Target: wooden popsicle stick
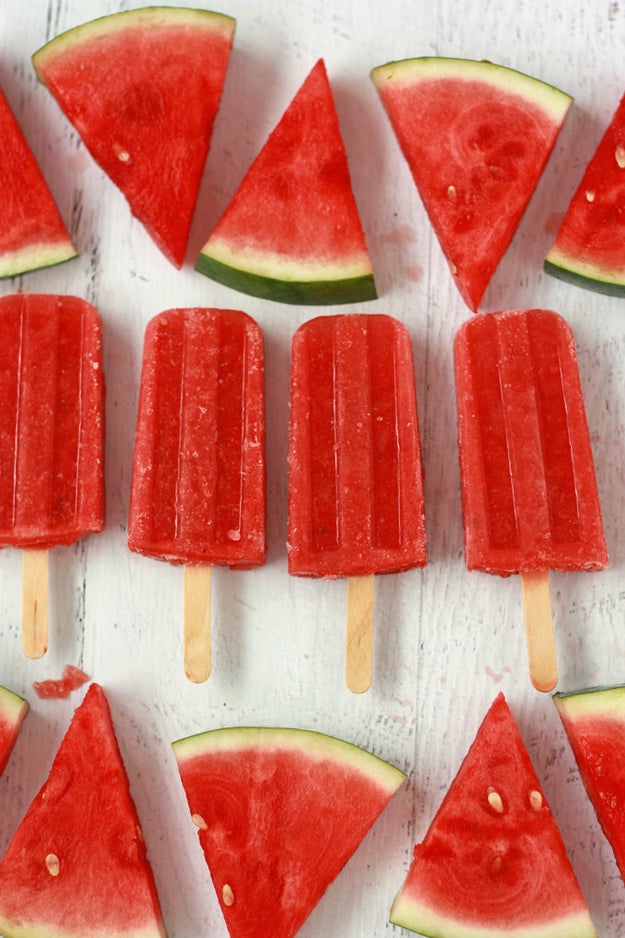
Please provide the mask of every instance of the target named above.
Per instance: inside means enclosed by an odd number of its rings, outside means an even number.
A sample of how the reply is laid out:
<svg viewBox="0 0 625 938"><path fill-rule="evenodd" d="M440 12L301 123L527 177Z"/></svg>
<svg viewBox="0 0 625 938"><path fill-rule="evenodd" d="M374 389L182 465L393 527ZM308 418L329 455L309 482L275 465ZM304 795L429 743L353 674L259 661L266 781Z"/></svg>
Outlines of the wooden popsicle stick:
<svg viewBox="0 0 625 938"><path fill-rule="evenodd" d="M187 678L194 683L200 683L208 679L211 673L212 664L211 655L211 566L185 566L184 571L184 667Z"/></svg>
<svg viewBox="0 0 625 938"><path fill-rule="evenodd" d="M40 658L46 653L48 646L48 549L27 549L22 552L22 625L21 640L23 653L30 658Z"/></svg>
<svg viewBox="0 0 625 938"><path fill-rule="evenodd" d="M374 574L348 578L346 662L346 685L353 693L363 693L369 689L372 679L373 632Z"/></svg>
<svg viewBox="0 0 625 938"><path fill-rule="evenodd" d="M530 678L535 688L542 692L551 692L557 683L557 666L548 571L534 571L520 574L522 587Z"/></svg>

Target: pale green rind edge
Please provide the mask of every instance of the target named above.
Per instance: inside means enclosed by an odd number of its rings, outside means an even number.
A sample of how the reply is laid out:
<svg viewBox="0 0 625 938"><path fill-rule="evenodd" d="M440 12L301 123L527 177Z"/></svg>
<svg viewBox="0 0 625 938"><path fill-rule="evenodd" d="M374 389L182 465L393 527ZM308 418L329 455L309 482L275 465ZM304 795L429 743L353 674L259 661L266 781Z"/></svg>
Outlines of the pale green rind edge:
<svg viewBox="0 0 625 938"><path fill-rule="evenodd" d="M52 245L45 243L31 245L19 250L0 255L0 280L15 277L28 272L61 264L78 257L77 253L70 241Z"/></svg>
<svg viewBox="0 0 625 938"><path fill-rule="evenodd" d="M550 253L544 260L543 266L546 273L564 282L605 295L620 296L625 296L625 279L619 280L611 280L608 273L590 265L586 265L580 262Z"/></svg>
<svg viewBox="0 0 625 938"><path fill-rule="evenodd" d="M155 5L106 15L99 17L67 30L48 42L33 54L32 59L36 71L40 80L45 81L40 71L51 59L61 56L88 41L141 25L148 27L161 26L165 27L182 23L198 24L210 28L219 28L231 37L235 32L236 19L228 15L211 11L186 7L179 8Z"/></svg>
<svg viewBox="0 0 625 938"><path fill-rule="evenodd" d="M378 298L373 273L360 276L333 280L286 280L254 273L222 263L202 252L197 261L195 269L204 275L228 287L249 295L284 303L299 305L336 305L369 301Z"/></svg>
<svg viewBox="0 0 625 938"><path fill-rule="evenodd" d="M317 731L294 728L266 727L228 727L208 731L175 741L172 745L177 762L181 764L188 760L215 752L254 749L267 752L274 750L295 750L317 761L331 761L353 768L373 780L390 793L394 793L406 778L406 773L357 745Z"/></svg>
<svg viewBox="0 0 625 938"><path fill-rule="evenodd" d="M404 897L400 893L393 904L389 919L391 923L432 938L511 938L568 938L599 938L588 913L584 911L567 916L547 925L536 923L517 928L495 928L485 927L477 923L475 925L467 924L443 915L424 905Z"/></svg>
<svg viewBox="0 0 625 938"><path fill-rule="evenodd" d="M58 929L35 922L16 924L0 917L0 934L5 938L167 938L164 925L152 927L148 929L135 929L126 931L102 929L83 929L76 931Z"/></svg>
<svg viewBox="0 0 625 938"><path fill-rule="evenodd" d="M625 721L625 685L591 687L580 691L568 692L557 692L551 696L559 712L574 722L576 718L581 718L589 716L606 717L611 719Z"/></svg>
<svg viewBox="0 0 625 938"><path fill-rule="evenodd" d="M0 715L6 719L11 723L17 724L22 721L29 709L29 705L26 700L14 692L5 687L0 684Z"/></svg>
<svg viewBox="0 0 625 938"><path fill-rule="evenodd" d="M473 80L490 84L499 89L505 89L539 106L552 115L554 119L562 122L573 100L571 96L552 85L510 67L496 64L485 60L475 60L449 57L416 57L389 62L372 69L370 73L371 78L378 89L390 80L411 84L418 80L428 79L455 78L462 80Z"/></svg>

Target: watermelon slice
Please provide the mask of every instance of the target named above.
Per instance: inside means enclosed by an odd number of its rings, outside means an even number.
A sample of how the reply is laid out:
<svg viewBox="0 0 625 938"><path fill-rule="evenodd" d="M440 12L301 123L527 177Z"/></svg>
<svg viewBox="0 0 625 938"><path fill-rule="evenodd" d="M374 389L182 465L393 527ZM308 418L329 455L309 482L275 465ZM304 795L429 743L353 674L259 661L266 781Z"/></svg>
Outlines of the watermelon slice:
<svg viewBox="0 0 625 938"><path fill-rule="evenodd" d="M428 57L391 62L373 69L371 75L462 296L471 310L477 311L486 288L510 242L552 150L572 99L568 95L520 72L485 61Z"/></svg>
<svg viewBox="0 0 625 938"><path fill-rule="evenodd" d="M31 270L61 263L78 256L51 193L4 95L0 90L0 137L2 141L0 162L0 278L13 277Z"/></svg>
<svg viewBox="0 0 625 938"><path fill-rule="evenodd" d="M625 685L590 689L574 693L557 693L553 697L579 768L581 777L602 829L613 849L621 876L625 882Z"/></svg>
<svg viewBox="0 0 625 938"><path fill-rule="evenodd" d="M164 934L159 904L146 850L103 690L98 684L92 684L75 714L55 758L48 779L26 813L0 865L0 933L7 938L91 938L121 936L128 938L163 938Z"/></svg>
<svg viewBox="0 0 625 938"><path fill-rule="evenodd" d="M435 938L556 938L598 938L556 824L504 696L499 694L488 712L422 843L417 845L407 879L394 902L391 912L391 922Z"/></svg>
<svg viewBox="0 0 625 938"><path fill-rule="evenodd" d="M192 218L220 99L236 22L229 16L202 10L156 6L104 16L63 33L34 53L33 60L39 78L45 83L82 138L93 157L124 194L134 215L140 220L161 250L177 268L183 264Z"/></svg>
<svg viewBox="0 0 625 938"><path fill-rule="evenodd" d="M605 294L625 295L625 220L623 207L625 196L625 96L623 96L613 117L583 175L544 263L545 271L559 279Z"/></svg>
<svg viewBox="0 0 625 938"><path fill-rule="evenodd" d="M29 709L28 703L21 697L4 687L0 685L0 774L4 770L20 730L23 721Z"/></svg>
<svg viewBox="0 0 625 938"><path fill-rule="evenodd" d="M404 773L358 747L322 734L305 730L265 728L225 728L190 737L173 744L192 817L199 830L199 837L231 938L289 938L295 934L405 778Z"/></svg>
<svg viewBox="0 0 625 938"><path fill-rule="evenodd" d="M376 297L374 278L359 214L352 190L347 160L331 89L323 60L318 60L245 176L229 205L201 251L196 266L199 271L217 281L242 292L281 302L311 305L337 304L370 300Z"/></svg>

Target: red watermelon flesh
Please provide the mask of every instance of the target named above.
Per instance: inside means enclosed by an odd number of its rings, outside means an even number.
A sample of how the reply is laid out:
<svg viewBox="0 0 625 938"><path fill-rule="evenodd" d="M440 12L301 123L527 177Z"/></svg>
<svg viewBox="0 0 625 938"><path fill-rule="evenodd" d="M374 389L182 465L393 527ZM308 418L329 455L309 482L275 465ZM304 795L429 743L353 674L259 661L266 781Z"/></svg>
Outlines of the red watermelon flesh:
<svg viewBox="0 0 625 938"><path fill-rule="evenodd" d="M146 856L146 850L103 690L98 684L92 684L73 718L55 758L48 779L28 809L0 865L0 933L7 938L84 938L88 936L126 936L130 938L163 938L164 931L155 885Z"/></svg>
<svg viewBox="0 0 625 938"><path fill-rule="evenodd" d="M373 299L376 295L371 264L368 254L362 225L352 189L347 159L331 88L323 60L318 60L251 166L213 232L202 249L196 267L202 273L237 290L282 302L309 304L335 304Z"/></svg>
<svg viewBox="0 0 625 938"><path fill-rule="evenodd" d="M230 17L208 11L168 7L149 7L102 17L61 34L36 52L32 59L38 74L77 130L91 154L125 196L134 215L141 221L155 242L174 265L180 267L184 260L190 227L224 81L236 21Z"/></svg>
<svg viewBox="0 0 625 938"><path fill-rule="evenodd" d="M77 255L52 195L4 95L0 92L0 136L2 143L0 160L0 277L13 277L33 269L49 266L66 261Z"/></svg>
<svg viewBox="0 0 625 938"><path fill-rule="evenodd" d="M625 882L625 686L595 688L570 694L558 693L553 696L578 766L582 780L601 826L612 847L621 876Z"/></svg>
<svg viewBox="0 0 625 938"><path fill-rule="evenodd" d="M604 294L625 295L625 96L623 96L607 129L586 169L570 203L555 240L545 260L545 270L556 277Z"/></svg>
<svg viewBox="0 0 625 938"><path fill-rule="evenodd" d="M499 694L488 712L475 739L422 842L414 848L414 858L406 880L392 907L391 922L435 938L502 938L506 936L541 938L596 938L596 934L560 834L514 720L503 695Z"/></svg>
<svg viewBox="0 0 625 938"><path fill-rule="evenodd" d="M569 96L520 72L487 62L429 57L392 62L374 69L371 75L459 289L470 310L477 311L486 288L510 242L552 150L571 101Z"/></svg>
<svg viewBox="0 0 625 938"><path fill-rule="evenodd" d="M23 721L29 709L28 703L21 697L4 687L0 685L0 774L4 770L20 730Z"/></svg>
<svg viewBox="0 0 625 938"><path fill-rule="evenodd" d="M173 743L187 799L231 938L289 938L295 934L405 778L403 773L358 747L322 734L304 730L264 728L232 728L213 731Z"/></svg>

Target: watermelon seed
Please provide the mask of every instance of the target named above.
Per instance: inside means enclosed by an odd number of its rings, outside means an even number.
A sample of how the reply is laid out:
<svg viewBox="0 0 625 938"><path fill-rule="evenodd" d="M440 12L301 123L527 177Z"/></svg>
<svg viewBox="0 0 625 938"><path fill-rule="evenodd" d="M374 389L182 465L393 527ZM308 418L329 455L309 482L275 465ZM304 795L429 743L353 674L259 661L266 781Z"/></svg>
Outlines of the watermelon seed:
<svg viewBox="0 0 625 938"><path fill-rule="evenodd" d="M493 873L499 873L503 865L503 858L500 856L496 856L493 860L491 865L491 869Z"/></svg>
<svg viewBox="0 0 625 938"><path fill-rule="evenodd" d="M529 799L531 807L536 811L538 811L542 808L543 804L543 798L541 793L536 790L530 791Z"/></svg>
<svg viewBox="0 0 625 938"><path fill-rule="evenodd" d="M592 190L588 190L585 192L585 196L588 202L594 202L595 198L595 192Z"/></svg>
<svg viewBox="0 0 625 938"><path fill-rule="evenodd" d="M491 789L488 793L487 799L490 806L496 813L503 813L504 809L503 801L500 794L496 790Z"/></svg>
<svg viewBox="0 0 625 938"><path fill-rule="evenodd" d="M207 825L204 819L198 814L193 814L192 819L193 823L201 830L207 830Z"/></svg>
<svg viewBox="0 0 625 938"><path fill-rule="evenodd" d="M121 162L130 162L130 155L128 151L123 148L120 144L115 143L113 146L114 153Z"/></svg>
<svg viewBox="0 0 625 938"><path fill-rule="evenodd" d="M455 202L457 197L456 187L450 184L447 190L447 196L450 201Z"/></svg>
<svg viewBox="0 0 625 938"><path fill-rule="evenodd" d="M59 875L60 869L60 865L58 857L55 854L51 853L46 856L45 860L46 866L50 875L55 877Z"/></svg>
<svg viewBox="0 0 625 938"><path fill-rule="evenodd" d="M226 906L232 906L234 902L234 894L232 889L229 884L224 884L222 891L223 901Z"/></svg>
<svg viewBox="0 0 625 938"><path fill-rule="evenodd" d="M620 168L625 168L625 147L619 145L616 149L615 154L616 162Z"/></svg>

